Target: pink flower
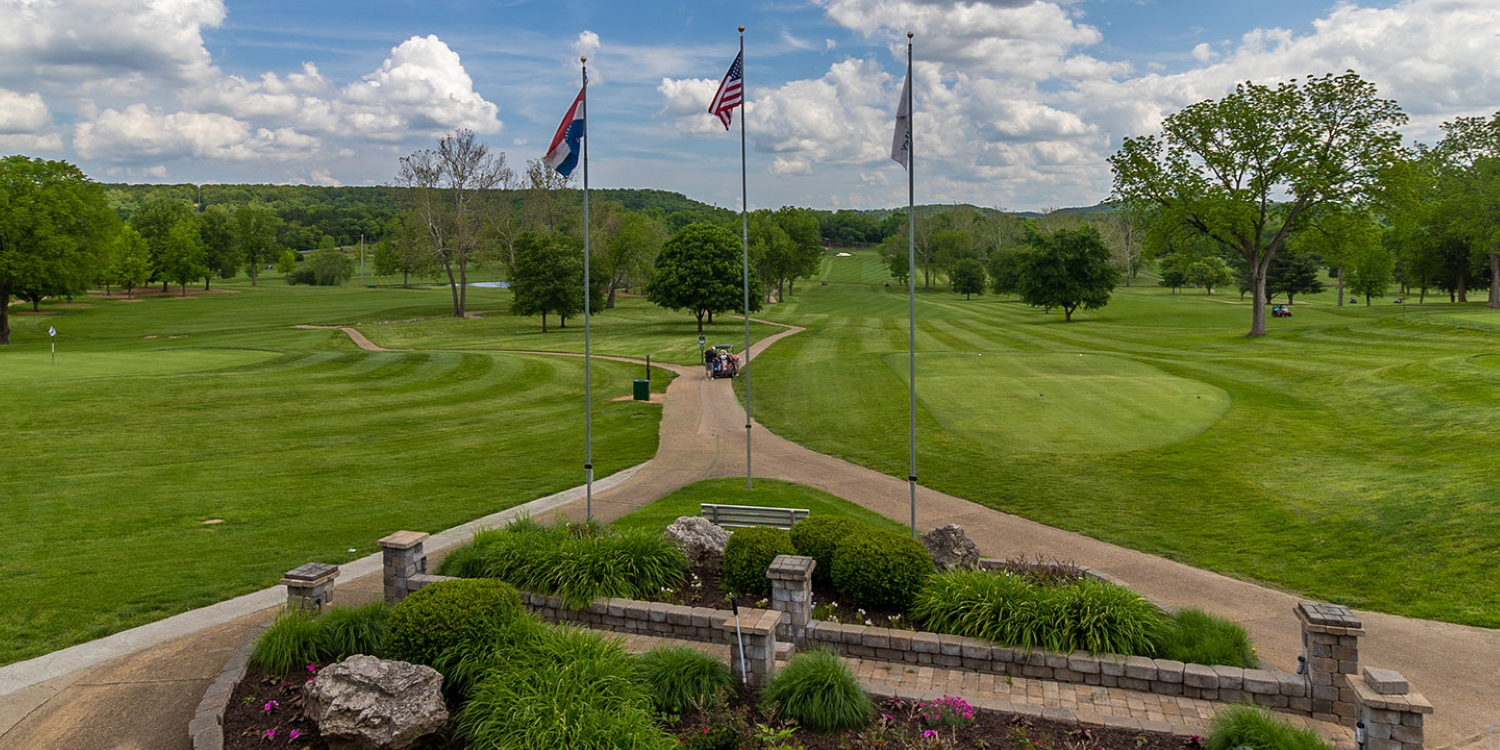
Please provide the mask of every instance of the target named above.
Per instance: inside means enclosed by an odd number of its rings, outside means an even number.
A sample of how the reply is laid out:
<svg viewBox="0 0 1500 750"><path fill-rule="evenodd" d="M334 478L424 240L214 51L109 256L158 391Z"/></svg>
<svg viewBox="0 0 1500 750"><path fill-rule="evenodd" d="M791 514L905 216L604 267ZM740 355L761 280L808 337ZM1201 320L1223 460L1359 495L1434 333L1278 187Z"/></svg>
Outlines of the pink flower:
<svg viewBox="0 0 1500 750"><path fill-rule="evenodd" d="M938 732L935 730L924 730L923 735L924 738L934 738L938 736Z"/></svg>
<svg viewBox="0 0 1500 750"><path fill-rule="evenodd" d="M269 712L276 708L280 705L278 701L272 700L264 704L263 709L264 712Z"/></svg>
<svg viewBox="0 0 1500 750"><path fill-rule="evenodd" d="M308 664L305 668L311 673L316 673L317 669L317 665L313 664Z"/></svg>
<svg viewBox="0 0 1500 750"><path fill-rule="evenodd" d="M296 740L302 736L302 734L299 730L293 729L289 733L289 738L292 740Z"/></svg>
<svg viewBox="0 0 1500 750"><path fill-rule="evenodd" d="M275 729L269 729L264 733L264 738L269 740L271 739L275 739L277 733Z"/></svg>

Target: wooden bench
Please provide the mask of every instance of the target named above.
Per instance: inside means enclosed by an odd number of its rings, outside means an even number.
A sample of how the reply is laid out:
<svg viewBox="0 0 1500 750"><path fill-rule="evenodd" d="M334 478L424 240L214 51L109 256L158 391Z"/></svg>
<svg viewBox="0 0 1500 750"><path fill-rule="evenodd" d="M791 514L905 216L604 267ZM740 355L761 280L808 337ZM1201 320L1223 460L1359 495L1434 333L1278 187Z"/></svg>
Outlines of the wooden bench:
<svg viewBox="0 0 1500 750"><path fill-rule="evenodd" d="M700 504L700 515L706 518L716 525L727 528L737 528L759 526L765 526L788 529L796 522L808 517L810 511L806 509L752 506L709 504Z"/></svg>

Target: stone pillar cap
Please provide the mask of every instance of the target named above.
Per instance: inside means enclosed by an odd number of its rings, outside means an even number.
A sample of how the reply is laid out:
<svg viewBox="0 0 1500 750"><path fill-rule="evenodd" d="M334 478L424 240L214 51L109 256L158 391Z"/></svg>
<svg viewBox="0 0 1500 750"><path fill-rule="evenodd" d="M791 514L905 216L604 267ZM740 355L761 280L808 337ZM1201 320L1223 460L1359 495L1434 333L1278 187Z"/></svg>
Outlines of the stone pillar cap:
<svg viewBox="0 0 1500 750"><path fill-rule="evenodd" d="M340 568L335 565L323 563L308 563L286 572L280 582L284 585L298 585L309 586L324 582L337 576Z"/></svg>
<svg viewBox="0 0 1500 750"><path fill-rule="evenodd" d="M739 628L742 633L756 635L768 635L775 632L783 616L782 612L778 610L766 610L741 608L739 619ZM736 618L731 615L720 625L721 629L733 634L736 629Z"/></svg>
<svg viewBox="0 0 1500 750"><path fill-rule="evenodd" d="M795 580L805 580L810 578L816 565L816 560L811 557L792 555L777 555L767 569L767 576L772 579Z"/></svg>
<svg viewBox="0 0 1500 750"><path fill-rule="evenodd" d="M1362 623L1349 607L1342 605L1302 601L1293 610L1300 620L1310 626L1330 629L1323 632L1354 635L1363 633Z"/></svg>
<svg viewBox="0 0 1500 750"><path fill-rule="evenodd" d="M430 533L402 530L378 540L378 544L385 549L403 550L412 548L424 542L430 535Z"/></svg>

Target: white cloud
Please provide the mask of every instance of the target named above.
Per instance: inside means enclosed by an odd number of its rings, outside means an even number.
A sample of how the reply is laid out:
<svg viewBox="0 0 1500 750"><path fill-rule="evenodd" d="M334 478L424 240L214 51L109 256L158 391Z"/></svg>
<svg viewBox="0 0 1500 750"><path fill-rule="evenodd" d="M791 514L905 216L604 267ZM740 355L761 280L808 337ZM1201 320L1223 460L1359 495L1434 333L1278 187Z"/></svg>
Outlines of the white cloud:
<svg viewBox="0 0 1500 750"><path fill-rule="evenodd" d="M1218 56L1214 51L1209 43L1204 42L1197 45L1193 48L1191 53L1193 58L1201 62L1211 62Z"/></svg>
<svg viewBox="0 0 1500 750"><path fill-rule="evenodd" d="M708 112L708 108L721 82L708 79L673 79L663 78L656 89L662 95L664 106L657 114L675 119L678 130L685 133L706 134L720 132L724 129L718 118Z"/></svg>
<svg viewBox="0 0 1500 750"><path fill-rule="evenodd" d="M299 159L318 152L320 144L318 139L284 128L254 128L245 122L217 113L187 112L165 113L142 104L134 104L122 110L105 109L90 121L78 123L74 129L73 146L81 157L125 162L154 161L188 158L234 161Z"/></svg>
<svg viewBox="0 0 1500 750"><path fill-rule="evenodd" d="M6 60L1 78L76 81L128 78L135 74L181 81L201 80L212 72L211 58L203 44L202 28L220 26L227 14L222 0L154 0L145 3L134 0L0 0L0 59Z"/></svg>
<svg viewBox="0 0 1500 750"><path fill-rule="evenodd" d="M414 36L393 49L381 68L342 89L340 103L344 120L371 137L398 139L410 134L398 130L413 129L431 132L444 132L467 127L478 133L497 133L503 126L497 118L498 107L475 92L472 79L464 68L458 55L435 35L424 37Z"/></svg>
<svg viewBox="0 0 1500 750"><path fill-rule="evenodd" d="M0 134L33 134L51 125L52 119L50 110L39 93L24 94L0 88Z"/></svg>
<svg viewBox="0 0 1500 750"><path fill-rule="evenodd" d="M40 135L24 134L0 134L0 152L17 153L44 151L60 151L64 147L60 135L53 133Z"/></svg>
<svg viewBox="0 0 1500 750"><path fill-rule="evenodd" d="M575 56L593 58L597 55L602 46L601 40L598 34L589 30L582 31L573 45L573 51Z"/></svg>

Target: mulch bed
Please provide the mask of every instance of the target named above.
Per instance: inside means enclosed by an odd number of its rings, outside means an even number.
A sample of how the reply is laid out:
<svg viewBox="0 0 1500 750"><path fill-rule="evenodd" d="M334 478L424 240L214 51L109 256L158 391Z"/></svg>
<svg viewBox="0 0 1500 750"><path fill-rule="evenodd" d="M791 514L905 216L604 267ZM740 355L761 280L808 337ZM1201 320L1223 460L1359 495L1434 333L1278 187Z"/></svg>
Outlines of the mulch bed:
<svg viewBox="0 0 1500 750"><path fill-rule="evenodd" d="M801 730L779 735L778 744L815 750L863 750L908 748L930 750L1188 750L1201 744L1171 735L1118 729L1080 727L1076 724L976 710L973 722L960 726L928 727L913 703L898 700L878 701L879 719L866 730L824 735ZM233 693L224 718L224 750L269 750L273 748L328 750L315 725L302 714L301 690L310 675L301 669L289 675L268 676L252 668ZM681 717L672 730L688 749L771 747L756 740L785 730L785 725L759 712L755 691L736 693L720 708ZM465 746L458 737L434 735L418 744L419 750L462 750Z"/></svg>

